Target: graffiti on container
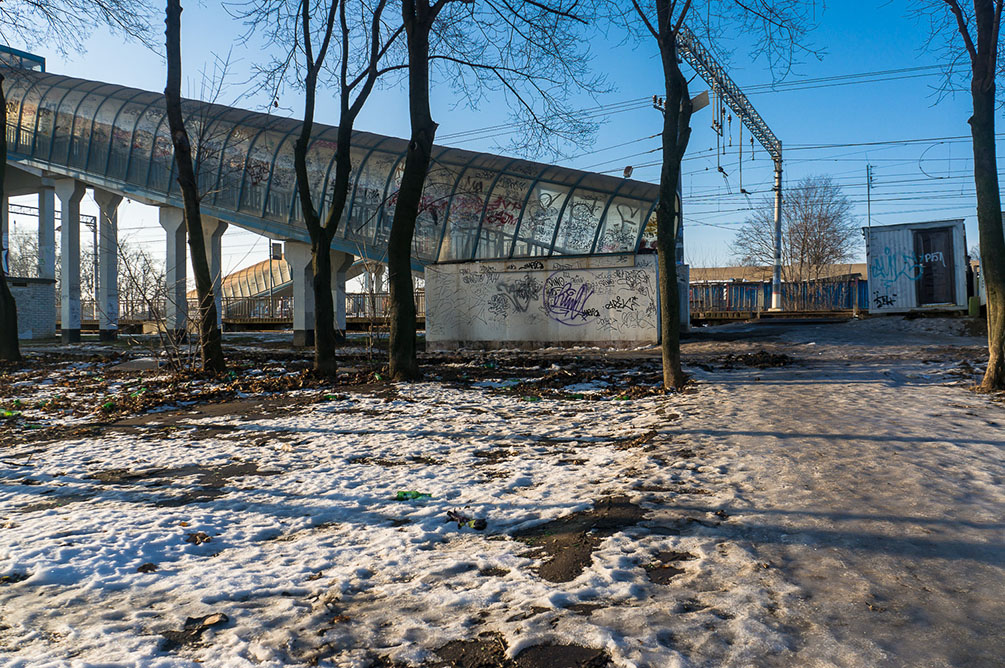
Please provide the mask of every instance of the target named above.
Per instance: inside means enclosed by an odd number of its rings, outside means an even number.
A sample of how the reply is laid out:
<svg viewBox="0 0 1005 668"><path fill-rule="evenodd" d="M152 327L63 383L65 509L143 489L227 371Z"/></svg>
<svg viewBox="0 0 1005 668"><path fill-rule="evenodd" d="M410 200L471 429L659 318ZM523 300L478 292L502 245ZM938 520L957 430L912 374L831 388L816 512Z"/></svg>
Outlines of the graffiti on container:
<svg viewBox="0 0 1005 668"><path fill-rule="evenodd" d="M869 270L871 276L888 285L903 277L911 281L919 281L925 271L926 267L937 265L946 266L944 254L941 250L922 254L905 253L897 255L889 247L885 247L883 256L873 260Z"/></svg>
<svg viewBox="0 0 1005 668"><path fill-rule="evenodd" d="M566 272L556 272L547 279L543 294L543 311L550 318L560 323L573 326L577 326L587 324L591 318L599 317L600 313L596 308L588 308L587 303L596 290L592 285L581 278L572 277Z"/></svg>
<svg viewBox="0 0 1005 668"><path fill-rule="evenodd" d="M897 294L895 293L891 295L885 294L880 294L878 290L873 292L873 303L876 308L884 308L894 306L896 302Z"/></svg>

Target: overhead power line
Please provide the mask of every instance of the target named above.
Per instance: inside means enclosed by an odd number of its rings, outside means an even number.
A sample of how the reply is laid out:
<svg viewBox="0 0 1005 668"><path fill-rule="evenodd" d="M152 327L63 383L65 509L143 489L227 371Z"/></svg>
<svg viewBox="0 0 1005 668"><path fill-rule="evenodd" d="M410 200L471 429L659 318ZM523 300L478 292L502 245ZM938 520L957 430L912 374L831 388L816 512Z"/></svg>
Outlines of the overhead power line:
<svg viewBox="0 0 1005 668"><path fill-rule="evenodd" d="M934 76L940 73L941 65L928 65L914 67L853 73L808 79L770 83L756 84L744 87L744 91L749 94L778 93L812 89L836 85L855 85ZM499 137L518 131L523 127L522 123L507 122L438 136L438 141L454 143L462 143ZM650 98L635 98L582 109L573 113L585 120L604 116L645 109L650 106Z"/></svg>

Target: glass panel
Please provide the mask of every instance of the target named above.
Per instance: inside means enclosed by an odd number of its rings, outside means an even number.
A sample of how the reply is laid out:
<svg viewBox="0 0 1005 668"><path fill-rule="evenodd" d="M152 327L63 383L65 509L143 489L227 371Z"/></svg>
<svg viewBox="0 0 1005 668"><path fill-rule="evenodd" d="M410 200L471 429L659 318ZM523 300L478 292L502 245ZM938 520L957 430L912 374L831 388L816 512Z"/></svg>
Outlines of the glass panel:
<svg viewBox="0 0 1005 668"><path fill-rule="evenodd" d="M129 180L129 164L133 149L134 132L148 100L150 99L150 93L137 96L136 100L143 100L143 104L139 101L128 101L124 103L115 120L115 127L112 131L112 149L109 155L109 176L115 179ZM150 155L149 149L146 155Z"/></svg>
<svg viewBox="0 0 1005 668"><path fill-rule="evenodd" d="M642 223L651 206L650 202L622 197L616 197L608 209L604 226L596 248L596 253L613 253L636 252L634 247Z"/></svg>
<svg viewBox="0 0 1005 668"><path fill-rule="evenodd" d="M435 261L443 227L444 219L457 174L453 166L435 162L425 183L413 240L413 256L424 262Z"/></svg>
<svg viewBox="0 0 1005 668"><path fill-rule="evenodd" d="M164 110L161 106L155 104L147 113L157 120L157 124L151 134L152 148L148 164L149 170L145 176L147 187L169 193L174 185L171 178L174 166L173 145L170 138L170 131ZM134 160L141 155L134 150Z"/></svg>
<svg viewBox="0 0 1005 668"><path fill-rule="evenodd" d="M554 254L589 254L593 246L593 242L601 222L601 216L610 194L578 188L573 194L564 212L554 250Z"/></svg>
<svg viewBox="0 0 1005 668"><path fill-rule="evenodd" d="M490 196L476 252L478 259L498 259L508 257L513 243L513 237L528 191L532 188L533 180L505 174L499 178Z"/></svg>
<svg viewBox="0 0 1005 668"><path fill-rule="evenodd" d="M198 123L197 129L198 134L191 135L194 152L193 158L200 194L205 197L217 190L218 186L217 180L220 173L220 167L224 146L232 126L228 123L222 121L217 118ZM219 117L219 112L215 110Z"/></svg>
<svg viewBox="0 0 1005 668"><path fill-rule="evenodd" d="M522 161L516 161L507 167L506 172L519 176L524 177L532 180L541 174L546 167L544 164Z"/></svg>
<svg viewBox="0 0 1005 668"><path fill-rule="evenodd" d="M51 159L54 163L66 164L70 149L71 135L76 107L87 92L76 90L68 90L62 87L53 89L41 100L39 115L39 126L34 153L35 157L45 160ZM51 147L47 140L51 138Z"/></svg>
<svg viewBox="0 0 1005 668"><path fill-rule="evenodd" d="M218 181L218 190L213 202L218 206L231 209L236 209L244 173L245 162L249 145L259 130L245 125L235 125L228 138L224 138L226 143Z"/></svg>
<svg viewBox="0 0 1005 668"><path fill-rule="evenodd" d="M656 253L657 229L657 219L655 207L651 212L644 228L637 253ZM676 220L677 250L677 263L683 263L683 239L681 235L680 217L679 213ZM677 197L677 210L681 212L681 200L679 194Z"/></svg>
<svg viewBox="0 0 1005 668"><path fill-rule="evenodd" d="M384 190L388 176L399 156L392 153L376 150L366 160L359 172L357 179L350 218L345 227L345 238L350 239L362 244L369 244L374 234L384 195Z"/></svg>
<svg viewBox="0 0 1005 668"><path fill-rule="evenodd" d="M655 208L650 215L643 232L639 247L637 253L656 253L657 229L657 218Z"/></svg>
<svg viewBox="0 0 1005 668"><path fill-rule="evenodd" d="M80 101L75 110L70 110L75 116L72 129L72 136L70 140L70 151L67 164L78 169L86 169L90 146L92 138L92 127L98 108L105 100L104 96L89 91ZM68 105L71 97L78 97L71 93L60 107L61 115L64 109L69 109ZM57 153L52 157L56 159Z"/></svg>
<svg viewBox="0 0 1005 668"><path fill-rule="evenodd" d="M461 260L471 259L474 252L474 246L489 190L497 174L482 167L469 167L464 172L456 187L450 204L443 243L440 250L440 261Z"/></svg>
<svg viewBox="0 0 1005 668"><path fill-rule="evenodd" d="M98 109L94 120L88 160L87 165L90 170L104 173L109 159L109 151L112 140L115 117L124 104L124 100L106 97Z"/></svg>
<svg viewBox="0 0 1005 668"><path fill-rule="evenodd" d="M33 132L33 136L28 153L47 160L50 153L52 137L55 129L56 117L56 107L61 96L67 91L63 88L55 87L47 89L43 88L37 107L36 127L25 125L26 129Z"/></svg>
<svg viewBox="0 0 1005 668"><path fill-rule="evenodd" d="M337 235L346 238L357 238L355 230L359 230L366 226L366 218L372 215L372 210L366 201L365 187L358 183L361 174L365 168L364 162L371 150L359 146L353 145L351 152L352 169L345 210L337 231ZM330 206L333 190L334 164L330 168L328 184L326 188L326 207Z"/></svg>
<svg viewBox="0 0 1005 668"><path fill-rule="evenodd" d="M263 207L267 184L272 166L272 162L278 145L285 137L269 130L263 130L251 148L244 176L240 206L241 211L255 215L260 215Z"/></svg>
<svg viewBox="0 0 1005 668"><path fill-rule="evenodd" d="M371 242L380 247L386 247L397 201L404 168L404 155L399 153L391 171L390 178L387 182L383 205L376 219L376 228L374 237Z"/></svg>
<svg viewBox="0 0 1005 668"><path fill-rule="evenodd" d="M525 209L513 255L519 257L529 257L546 255L550 252L555 229L561 209L568 192L568 188L552 183L540 182L534 187Z"/></svg>
<svg viewBox="0 0 1005 668"><path fill-rule="evenodd" d="M151 166L150 160L154 149L154 138L158 125L162 120L164 112L162 106L155 103L139 112L133 132L126 179L129 183L139 186L145 186Z"/></svg>
<svg viewBox="0 0 1005 668"><path fill-rule="evenodd" d="M274 165L268 190L265 217L284 223L288 220L293 199L296 195L296 179L294 163L294 147L295 137L288 135L283 140L278 153L274 159Z"/></svg>
<svg viewBox="0 0 1005 668"><path fill-rule="evenodd" d="M333 128L327 128L319 134L315 134L306 157L306 163L311 195L316 209L320 206L320 215L323 222L326 218L327 212L331 205L335 175L334 159L337 147L337 131ZM359 152L351 149L350 153L354 166L358 165L357 161L363 159ZM348 208L348 199L351 195L352 187L352 174L350 174L349 190L346 204ZM297 218L302 221L302 215L298 202L296 206ZM299 202L299 198L294 190L293 195ZM325 178L330 178L330 182L326 185ZM344 221L339 221L340 230ZM295 132L300 133L298 128Z"/></svg>
<svg viewBox="0 0 1005 668"><path fill-rule="evenodd" d="M107 174L113 178L126 180L128 175L128 166L134 139L134 129L146 105L131 101L124 103L114 121L113 133L110 152L108 156L108 165ZM138 98L145 100L150 99L145 95Z"/></svg>
<svg viewBox="0 0 1005 668"><path fill-rule="evenodd" d="M31 149L39 96L41 92L38 86L33 86L33 81L27 79L17 78L11 88L8 98L8 122L9 126L8 135L9 150L26 155Z"/></svg>

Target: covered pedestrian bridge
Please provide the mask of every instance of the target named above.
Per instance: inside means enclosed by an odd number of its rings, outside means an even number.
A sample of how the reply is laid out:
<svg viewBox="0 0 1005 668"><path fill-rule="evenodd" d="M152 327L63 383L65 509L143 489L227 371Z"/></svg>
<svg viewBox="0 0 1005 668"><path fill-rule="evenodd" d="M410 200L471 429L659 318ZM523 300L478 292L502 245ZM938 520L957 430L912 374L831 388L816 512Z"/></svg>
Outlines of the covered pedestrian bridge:
<svg viewBox="0 0 1005 668"><path fill-rule="evenodd" d="M102 214L101 259L114 266L116 210L122 196L161 207L161 222L168 234L169 326L180 328L184 316L185 244L180 198L163 94L27 69L6 69L8 165L8 195L39 194L40 275L54 274L54 195L61 199L64 280L62 287L62 328L72 341L79 325L79 249L79 200L86 188L94 189ZM517 159L436 146L415 232L412 265L417 273L432 263L634 253L649 242L658 188L652 184ZM286 242L294 282L304 286L293 295L305 305L296 329L311 329L309 238L298 202L293 150L302 122L258 112L188 100L183 109L193 144L213 269L219 281L219 238L228 223ZM383 262L408 141L356 131L351 149L353 174L348 203L333 244L344 293L344 273L356 258ZM316 124L308 153L308 170L315 200L330 206L337 127ZM102 330L115 330L114 294L107 293ZM99 270L106 289L114 289L115 268Z"/></svg>

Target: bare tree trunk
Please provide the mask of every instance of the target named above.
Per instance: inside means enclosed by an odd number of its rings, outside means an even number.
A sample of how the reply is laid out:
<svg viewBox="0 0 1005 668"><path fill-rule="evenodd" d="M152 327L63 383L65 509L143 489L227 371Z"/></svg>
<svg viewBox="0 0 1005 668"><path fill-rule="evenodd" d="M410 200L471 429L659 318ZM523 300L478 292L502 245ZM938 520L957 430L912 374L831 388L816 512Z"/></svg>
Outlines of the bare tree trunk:
<svg viewBox="0 0 1005 668"><path fill-rule="evenodd" d="M311 6L307 3L300 3L301 49L306 57L305 98L305 113L300 135L294 147L294 160L298 183L298 193L305 222L311 238L314 295L316 312L315 323L315 373L333 378L337 371L335 348L338 342L335 326L335 311L331 289L332 283L331 244L347 204L351 178L351 147L353 126L379 75L379 62L397 33L382 45L380 37L381 17L387 0L379 0L373 10L369 34L369 62L365 72L350 82L348 66L351 27L346 15L346 3L334 1L329 4L323 39L315 57L310 28ZM336 15L339 19L342 60L340 66L340 113L336 149L332 204L323 225L321 220L324 198L324 192L317 209L312 201L306 160L314 119L318 79L335 29ZM361 86L356 98L352 102L352 91L357 85Z"/></svg>
<svg viewBox="0 0 1005 668"><path fill-rule="evenodd" d="M319 244L312 243L313 286L315 301L315 345L314 372L325 377L334 378L338 368L335 352L337 342L334 319L334 306L331 288L332 284L331 239L323 230Z"/></svg>
<svg viewBox="0 0 1005 668"><path fill-rule="evenodd" d="M21 361L19 346L16 303L7 283L5 271L0 270L0 360L13 361ZM3 86L4 78L0 74L0 118L2 122L0 126L0 179L0 202L4 201L6 169L7 147L6 129L7 125L7 109L5 93ZM0 248L0 253L8 249Z"/></svg>
<svg viewBox="0 0 1005 668"><path fill-rule="evenodd" d="M1005 239L996 158L994 69L987 77L975 75L972 88L974 113L970 120L973 142L974 164L981 259L981 270L984 274L987 293L987 304L989 359L981 387L985 391L1005 391Z"/></svg>
<svg viewBox="0 0 1005 668"><path fill-rule="evenodd" d="M222 350L222 337L217 321L217 313L202 224L197 182L194 170L189 136L185 127L181 107L181 67L180 18L182 10L179 0L167 0L166 16L167 84L165 90L166 109L178 170L178 182L183 196L186 225L199 304L199 318L201 353L203 369L212 372L223 372L226 367Z"/></svg>
<svg viewBox="0 0 1005 668"><path fill-rule="evenodd" d="M331 240L345 204L345 195L348 183L339 188L338 178L343 164L349 161L347 141L343 150L343 129L339 129L336 157L336 180L333 206L329 216L329 225L322 226L319 209L315 207L311 197L309 175L306 162L314 118L318 72L323 61L331 35L334 13L330 15L328 30L317 62L310 48L309 7L303 4L301 23L308 52L307 74L305 80L305 115L300 135L294 145L294 163L302 212L311 240L313 278L312 283L315 301L315 349L314 372L325 377L334 377L337 371L335 352L334 310L331 292L331 262L330 258Z"/></svg>
<svg viewBox="0 0 1005 668"><path fill-rule="evenodd" d="M429 104L429 33L432 19L429 15L429 8L422 3L413 10L413 3L406 0L403 4L403 17L407 35L409 80L409 104L411 132L402 179L388 241L388 274L390 309L389 376L398 380L410 380L419 378L416 345L416 313L411 272L411 253L414 231L423 189L431 158L431 153L437 125L432 119Z"/></svg>
<svg viewBox="0 0 1005 668"><path fill-rule="evenodd" d="M344 111L341 117L343 125L339 127L335 163L335 177L333 187L333 200L327 221L323 228L319 228L318 243L312 243L316 316L315 345L315 372L333 378L337 370L335 351L338 341L335 324L335 313L332 288L331 244L347 203L351 174L351 136L353 119Z"/></svg>
<svg viewBox="0 0 1005 668"><path fill-rule="evenodd" d="M681 164L690 136L690 119L692 106L688 93L687 82L679 68L676 43L676 29L670 25L670 10L666 0L658 0L659 41L664 74L666 94L662 138L663 158L657 214L657 247L659 278L661 345L664 385L665 389L681 389L688 381L681 367L680 348L680 302L676 256L677 242L675 224L678 200L677 195Z"/></svg>

